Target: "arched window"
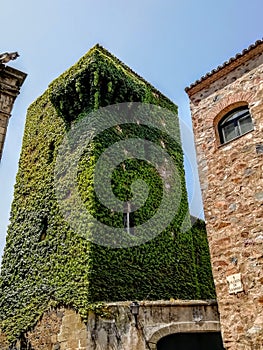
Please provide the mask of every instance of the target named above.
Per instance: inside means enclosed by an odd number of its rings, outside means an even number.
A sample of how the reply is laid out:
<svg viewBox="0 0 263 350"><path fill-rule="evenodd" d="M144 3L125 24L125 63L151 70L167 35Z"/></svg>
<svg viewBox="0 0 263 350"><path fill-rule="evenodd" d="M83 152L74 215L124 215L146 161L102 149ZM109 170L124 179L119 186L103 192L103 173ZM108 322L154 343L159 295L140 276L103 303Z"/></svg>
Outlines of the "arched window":
<svg viewBox="0 0 263 350"><path fill-rule="evenodd" d="M236 138L252 130L253 130L253 124L251 116L249 110L247 106L243 106L232 110L224 116L218 124L218 128L220 139L221 145Z"/></svg>

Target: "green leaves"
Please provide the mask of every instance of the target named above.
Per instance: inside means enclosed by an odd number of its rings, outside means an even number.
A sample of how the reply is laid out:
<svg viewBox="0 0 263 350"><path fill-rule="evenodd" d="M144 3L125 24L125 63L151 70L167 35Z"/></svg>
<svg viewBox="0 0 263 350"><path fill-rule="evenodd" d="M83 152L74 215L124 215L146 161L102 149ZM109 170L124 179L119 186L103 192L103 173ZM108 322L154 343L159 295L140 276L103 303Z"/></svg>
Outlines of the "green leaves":
<svg viewBox="0 0 263 350"><path fill-rule="evenodd" d="M155 104L176 112L177 107L149 84L101 47L96 46L74 66L49 85L49 89L29 107L10 221L0 280L0 324L11 342L34 325L49 306L64 305L76 308L85 320L90 309L107 317L107 312L103 302L108 301L155 299L190 299L210 297L214 294L204 225L200 224L187 232L181 232L180 228L185 217L189 219L186 188L184 178L182 147L158 129L144 126L134 123L108 129L94 139L89 146L89 152L83 153L78 165L78 189L82 199L88 209L97 219L106 224L123 228L123 213L111 211L99 201L94 190L94 168L98 159L105 149L116 142L130 138L140 138L151 142L165 149L172 158L178 171L178 177L181 183L181 198L177 212L169 226L159 235L145 244L128 248L113 249L92 243L73 232L59 209L54 187L54 167L59 146L66 130L86 113L107 105L122 102L137 101ZM143 180L149 186L149 195L142 207L130 215L134 225L140 225L154 215L163 196L163 185L158 172L152 164L140 159L127 159L116 167L112 174L111 184L113 192L118 199L127 201L132 197L132 185L134 181ZM60 170L62 178L66 170L63 164ZM95 234L91 224L88 234ZM66 197L72 194L62 193ZM174 124L179 125L177 118Z"/></svg>

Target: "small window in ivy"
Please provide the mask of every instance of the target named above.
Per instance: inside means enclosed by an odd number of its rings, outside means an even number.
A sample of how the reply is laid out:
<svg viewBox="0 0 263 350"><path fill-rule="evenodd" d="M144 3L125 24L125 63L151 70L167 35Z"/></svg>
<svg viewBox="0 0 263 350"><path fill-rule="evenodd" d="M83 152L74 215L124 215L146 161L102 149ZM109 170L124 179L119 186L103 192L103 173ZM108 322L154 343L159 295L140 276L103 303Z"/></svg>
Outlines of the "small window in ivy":
<svg viewBox="0 0 263 350"><path fill-rule="evenodd" d="M41 226L41 230L39 240L39 242L44 241L46 239L47 235L48 222L47 217L43 217L45 218L42 221Z"/></svg>
<svg viewBox="0 0 263 350"><path fill-rule="evenodd" d="M246 106L232 110L226 115L222 119L218 124L218 128L220 139L221 145L236 138L252 130L253 130L253 124L251 116L248 108L249 107Z"/></svg>
<svg viewBox="0 0 263 350"><path fill-rule="evenodd" d="M124 208L123 219L124 228L126 229L127 233L133 235L134 233L134 225L133 214L131 210L131 204L128 202L124 204Z"/></svg>

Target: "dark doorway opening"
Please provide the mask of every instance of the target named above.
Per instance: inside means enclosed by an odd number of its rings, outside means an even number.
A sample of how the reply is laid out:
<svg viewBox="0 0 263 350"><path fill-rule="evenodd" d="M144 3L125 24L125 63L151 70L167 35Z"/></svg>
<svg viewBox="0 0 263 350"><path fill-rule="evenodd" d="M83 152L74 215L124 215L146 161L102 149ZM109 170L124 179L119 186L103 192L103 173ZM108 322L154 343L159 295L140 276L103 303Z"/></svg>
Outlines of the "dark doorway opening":
<svg viewBox="0 0 263 350"><path fill-rule="evenodd" d="M217 332L211 332L207 333L178 333L169 335L162 338L158 341L157 346L157 350L224 350L221 333Z"/></svg>

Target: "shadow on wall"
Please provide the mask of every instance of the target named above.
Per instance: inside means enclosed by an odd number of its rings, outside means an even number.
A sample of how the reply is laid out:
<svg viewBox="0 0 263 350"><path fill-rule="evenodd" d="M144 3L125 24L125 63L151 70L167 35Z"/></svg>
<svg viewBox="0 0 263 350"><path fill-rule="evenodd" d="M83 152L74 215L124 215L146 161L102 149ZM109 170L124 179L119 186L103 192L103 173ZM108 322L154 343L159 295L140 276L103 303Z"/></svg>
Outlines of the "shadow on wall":
<svg viewBox="0 0 263 350"><path fill-rule="evenodd" d="M212 332L210 333L182 333L172 334L164 337L158 341L157 346L157 350L212 350L210 349L217 350L224 350L221 334L218 332Z"/></svg>

